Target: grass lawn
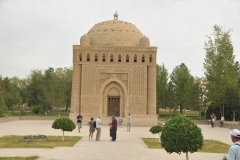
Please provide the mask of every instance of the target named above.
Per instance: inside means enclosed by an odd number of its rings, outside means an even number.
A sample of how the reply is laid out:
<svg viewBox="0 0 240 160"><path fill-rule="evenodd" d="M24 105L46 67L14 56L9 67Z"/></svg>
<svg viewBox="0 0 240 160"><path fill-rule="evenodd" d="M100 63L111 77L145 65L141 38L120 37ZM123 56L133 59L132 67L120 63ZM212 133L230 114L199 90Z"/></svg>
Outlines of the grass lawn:
<svg viewBox="0 0 240 160"><path fill-rule="evenodd" d="M36 160L40 157L34 156L32 157L0 157L0 160Z"/></svg>
<svg viewBox="0 0 240 160"><path fill-rule="evenodd" d="M224 153L224 154L228 153L228 148L229 150L230 145L214 140L204 140L204 144L202 149L197 151L198 152L216 153ZM159 139L157 138L142 138L143 142L147 145L148 148L159 149L164 149L159 142Z"/></svg>
<svg viewBox="0 0 240 160"><path fill-rule="evenodd" d="M63 147L71 147L75 145L82 137L80 136L64 136L64 141L62 141L62 136L47 136L48 140L47 142L21 142L20 139L24 136L16 136L10 135L12 136L5 136L0 138L0 148L46 148Z"/></svg>

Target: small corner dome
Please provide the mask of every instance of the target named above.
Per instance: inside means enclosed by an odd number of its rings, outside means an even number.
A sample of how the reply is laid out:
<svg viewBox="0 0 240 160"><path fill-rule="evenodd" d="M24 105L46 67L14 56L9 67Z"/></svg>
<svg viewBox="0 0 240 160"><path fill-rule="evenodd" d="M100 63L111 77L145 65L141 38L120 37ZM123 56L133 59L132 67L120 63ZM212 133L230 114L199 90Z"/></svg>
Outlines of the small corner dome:
<svg viewBox="0 0 240 160"><path fill-rule="evenodd" d="M139 45L142 46L150 46L150 41L148 37L144 36L140 39Z"/></svg>
<svg viewBox="0 0 240 160"><path fill-rule="evenodd" d="M90 39L88 35L87 34L83 35L80 39L80 45L90 45Z"/></svg>

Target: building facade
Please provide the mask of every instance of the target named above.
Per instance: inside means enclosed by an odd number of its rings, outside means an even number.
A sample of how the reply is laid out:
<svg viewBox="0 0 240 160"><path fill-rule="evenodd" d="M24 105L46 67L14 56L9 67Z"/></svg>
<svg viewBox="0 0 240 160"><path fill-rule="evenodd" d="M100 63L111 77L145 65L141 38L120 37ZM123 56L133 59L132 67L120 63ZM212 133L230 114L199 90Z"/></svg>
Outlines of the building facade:
<svg viewBox="0 0 240 160"><path fill-rule="evenodd" d="M146 120L149 124L155 123L157 119L156 112L156 63L157 47L150 46L150 42L148 38L141 33L135 25L124 21L118 20L118 16L115 12L113 20L105 21L94 25L88 32L80 38L80 45L73 45L73 68L72 91L70 118L76 121L76 116L80 113L85 117L95 117L99 115L103 118L109 117L112 115L125 117L130 113L133 118L133 124L141 123Z"/></svg>

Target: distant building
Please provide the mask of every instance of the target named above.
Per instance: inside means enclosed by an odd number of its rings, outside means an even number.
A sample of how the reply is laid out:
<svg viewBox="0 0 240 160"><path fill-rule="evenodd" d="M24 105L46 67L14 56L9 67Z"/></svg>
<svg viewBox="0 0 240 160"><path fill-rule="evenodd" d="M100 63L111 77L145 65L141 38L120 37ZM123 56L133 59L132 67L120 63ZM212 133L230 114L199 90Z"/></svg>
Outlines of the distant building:
<svg viewBox="0 0 240 160"><path fill-rule="evenodd" d="M112 115L124 117L131 113L133 120L133 124L145 126L155 124L157 119L156 112L156 61L157 47L150 46L149 38L143 35L135 25L124 21L118 20L118 16L116 12L114 15L114 20L105 21L94 25L88 32L80 38L80 45L73 45L73 69L72 94L70 116L71 119L75 120L79 112L85 117L95 117L99 115L103 117L109 117Z"/></svg>

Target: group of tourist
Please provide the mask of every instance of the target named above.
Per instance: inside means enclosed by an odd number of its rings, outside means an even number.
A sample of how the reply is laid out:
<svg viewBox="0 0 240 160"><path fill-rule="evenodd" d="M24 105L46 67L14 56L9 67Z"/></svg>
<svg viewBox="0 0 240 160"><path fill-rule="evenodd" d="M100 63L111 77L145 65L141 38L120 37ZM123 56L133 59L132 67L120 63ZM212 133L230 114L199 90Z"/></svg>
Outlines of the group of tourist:
<svg viewBox="0 0 240 160"><path fill-rule="evenodd" d="M232 142L235 143L229 148L228 155L228 160L240 160L240 131L237 129L233 129L230 133ZM92 119L91 117L91 121L88 122L89 127L89 139L91 139L93 138L93 134L95 131L96 130L97 132L96 137L96 141L100 141L101 131L101 122L100 117L99 115L95 122L93 117ZM113 142L117 140L116 139L117 125L118 123L116 118L113 114L112 119L113 120L109 123L110 129L110 137L112 138L109 140ZM80 113L77 117L77 118L78 129L79 133L82 126L82 121L83 117ZM130 113L127 117L127 129L128 133L130 131L131 121L131 116ZM216 117L214 114L210 115L212 127L216 126L215 125ZM122 127L123 120L122 117L119 117L119 126ZM223 120L224 122L224 117L222 115L220 122L222 128ZM94 126L94 123L96 123L96 126Z"/></svg>
<svg viewBox="0 0 240 160"><path fill-rule="evenodd" d="M211 116L210 114L210 118L212 127L213 129L216 125L216 122L217 118L214 114L214 112ZM220 127L222 127L224 122L224 117L222 116L220 120Z"/></svg>
<svg viewBox="0 0 240 160"><path fill-rule="evenodd" d="M91 139L92 141L93 135L96 129L96 141L100 141L101 131L101 120L99 115L95 121L94 122L94 118L91 118L89 122L88 121L89 129L89 139ZM113 114L112 119L113 120L109 123L108 124L110 127L110 137L111 137L110 141L116 141L116 136L118 123L119 121L119 128L120 126L122 129L123 119L122 117L119 117L119 120L118 122L116 118ZM79 133L82 127L82 123L83 117L80 113L77 117L78 132L79 130ZM131 131L130 130L131 122L131 116L130 113L127 117L127 132Z"/></svg>

